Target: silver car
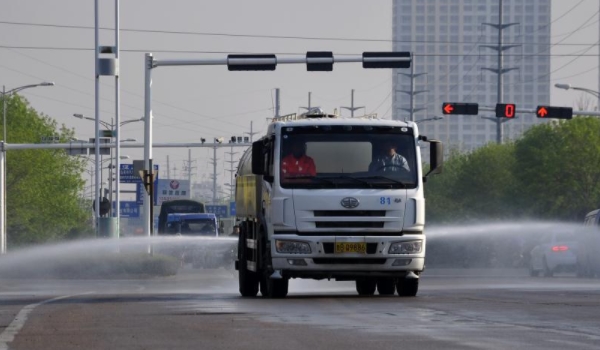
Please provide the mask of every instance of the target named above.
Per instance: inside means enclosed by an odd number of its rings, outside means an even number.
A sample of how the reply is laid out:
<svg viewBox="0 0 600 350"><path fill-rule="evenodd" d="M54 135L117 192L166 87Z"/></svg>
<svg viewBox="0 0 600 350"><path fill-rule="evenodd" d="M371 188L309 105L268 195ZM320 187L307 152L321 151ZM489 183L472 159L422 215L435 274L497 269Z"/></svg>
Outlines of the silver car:
<svg viewBox="0 0 600 350"><path fill-rule="evenodd" d="M557 272L575 272L577 268L577 251L578 247L577 238L577 232L570 230L562 230L549 233L543 240L542 243L534 247L531 252L529 269L530 275L534 277L542 273L547 277L552 277Z"/></svg>

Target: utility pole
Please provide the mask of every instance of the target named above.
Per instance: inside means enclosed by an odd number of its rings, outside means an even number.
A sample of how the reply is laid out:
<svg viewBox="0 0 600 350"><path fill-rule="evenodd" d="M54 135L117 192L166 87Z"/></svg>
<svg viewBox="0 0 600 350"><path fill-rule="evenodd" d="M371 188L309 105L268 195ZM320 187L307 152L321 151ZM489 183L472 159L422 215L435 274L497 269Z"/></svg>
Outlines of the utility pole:
<svg viewBox="0 0 600 350"><path fill-rule="evenodd" d="M340 109L346 109L350 110L351 114L351 118L355 117L354 116L354 111L363 108L365 108L365 106L361 106L357 107L354 106L354 89L351 89L351 107L341 106Z"/></svg>
<svg viewBox="0 0 600 350"><path fill-rule="evenodd" d="M509 27L520 24L518 23L511 23L503 24L503 0L499 0L499 20L498 24L488 23L483 23L483 25L488 25L498 30L498 45L495 46L491 45L481 45L483 46L497 51L498 57L497 68L492 68L484 67L483 70L487 70L497 74L497 103L502 103L503 97L503 74L519 68L503 68L503 57L504 50L520 46L519 44L503 45L503 30ZM501 118L482 117L496 122L497 137L497 143L502 145L503 139L503 123L511 119Z"/></svg>
<svg viewBox="0 0 600 350"><path fill-rule="evenodd" d="M234 176L233 176L235 171L234 164L238 162L233 160L234 155L238 154L238 152L233 152L233 145L230 152L225 152L226 154L230 156L230 160L229 160L225 162L230 164L230 169L226 169L230 174L230 187L229 185L230 193L230 198L234 197L233 196L234 182Z"/></svg>
<svg viewBox="0 0 600 350"><path fill-rule="evenodd" d="M187 178L190 185L191 186L192 169L194 169L197 167L192 167L192 161L193 163L191 156L191 149L188 149L188 158L187 165L185 161L184 162L184 170L187 170Z"/></svg>
<svg viewBox="0 0 600 350"><path fill-rule="evenodd" d="M396 90L397 92L401 92L410 95L410 108L400 107L399 109L409 112L410 117L410 121L415 122L415 117L414 113L427 109L423 107L415 108L415 95L422 93L428 92L430 90L421 90L415 91L415 79L420 76L428 74L426 73L415 73L416 55L413 55L411 66L411 73L397 73L410 78L410 90Z"/></svg>
<svg viewBox="0 0 600 350"><path fill-rule="evenodd" d="M311 109L316 108L321 108L319 107L312 107L311 102L311 94L313 93L309 92L308 93L308 106L306 107L299 107L302 109L306 109L308 113L309 111L310 113Z"/></svg>
<svg viewBox="0 0 600 350"><path fill-rule="evenodd" d="M599 59L598 65L599 69L598 78L598 91L600 91L600 24L599 27L599 46L598 44L599 50L598 60ZM597 111L600 111L600 94L598 95L597 106ZM600 10L599 12L599 22L600 20Z"/></svg>
<svg viewBox="0 0 600 350"><path fill-rule="evenodd" d="M215 145L213 147L213 157L209 163L213 165L213 173L212 177L213 183L213 191L212 205L216 204L217 200L217 160L218 162L217 155L217 144L215 141Z"/></svg>
<svg viewBox="0 0 600 350"><path fill-rule="evenodd" d="M167 172L166 177L167 179L171 179L170 172L170 168L169 155L167 155L167 160L166 162L167 166L166 168Z"/></svg>
<svg viewBox="0 0 600 350"><path fill-rule="evenodd" d="M277 88L275 90L275 117L279 117L280 115L280 90L281 89Z"/></svg>
<svg viewBox="0 0 600 350"><path fill-rule="evenodd" d="M258 134L258 132L253 132L253 123L251 120L250 127L250 132L244 132L244 134L248 134L250 138L250 141L252 144L253 140L253 135Z"/></svg>

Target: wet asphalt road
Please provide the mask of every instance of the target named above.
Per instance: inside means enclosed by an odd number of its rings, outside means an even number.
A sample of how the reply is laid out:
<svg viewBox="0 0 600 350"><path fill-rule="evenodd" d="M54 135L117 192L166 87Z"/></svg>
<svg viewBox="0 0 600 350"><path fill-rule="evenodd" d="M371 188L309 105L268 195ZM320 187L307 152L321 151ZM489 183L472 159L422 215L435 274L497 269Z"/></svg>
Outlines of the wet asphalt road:
<svg viewBox="0 0 600 350"><path fill-rule="evenodd" d="M357 297L353 283L303 280L291 281L289 298L281 300L271 300L260 298L242 298L238 295L235 271L196 269L186 268L174 277L139 280L1 280L0 289L0 349L298 349L519 349L600 349L600 279L580 279L567 274L551 278L531 278L522 270L430 269L423 274L418 296L414 298L386 297Z"/></svg>

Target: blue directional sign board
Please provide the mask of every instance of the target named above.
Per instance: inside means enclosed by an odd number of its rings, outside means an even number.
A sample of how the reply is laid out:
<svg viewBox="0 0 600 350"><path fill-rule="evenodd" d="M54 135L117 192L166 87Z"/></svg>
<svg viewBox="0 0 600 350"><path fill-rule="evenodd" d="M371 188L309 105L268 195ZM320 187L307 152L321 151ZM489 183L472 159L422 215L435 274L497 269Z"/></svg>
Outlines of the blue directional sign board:
<svg viewBox="0 0 600 350"><path fill-rule="evenodd" d="M120 217L123 218L136 218L140 217L140 207L136 202L132 201L121 201L120 204ZM113 210L114 210L116 206L116 202L113 202Z"/></svg>
<svg viewBox="0 0 600 350"><path fill-rule="evenodd" d="M145 199L146 191L144 186L141 182L136 184L136 200L135 202L139 205L143 205L144 197ZM158 204L157 203L157 192L155 189L154 196L154 205ZM156 190L156 185L157 183L155 180L155 188Z"/></svg>
<svg viewBox="0 0 600 350"><path fill-rule="evenodd" d="M142 180L139 174L134 174L134 168L133 164L120 164L120 183L142 183ZM158 172L159 167L158 163L153 165L154 170ZM158 173L157 174L156 180L157 178L158 180Z"/></svg>
<svg viewBox="0 0 600 350"><path fill-rule="evenodd" d="M226 205L206 205L205 208L207 213L214 213L217 217L218 218L224 218L228 216L228 206Z"/></svg>
<svg viewBox="0 0 600 350"><path fill-rule="evenodd" d="M229 210L230 216L235 217L236 215L236 206L234 201L230 202Z"/></svg>

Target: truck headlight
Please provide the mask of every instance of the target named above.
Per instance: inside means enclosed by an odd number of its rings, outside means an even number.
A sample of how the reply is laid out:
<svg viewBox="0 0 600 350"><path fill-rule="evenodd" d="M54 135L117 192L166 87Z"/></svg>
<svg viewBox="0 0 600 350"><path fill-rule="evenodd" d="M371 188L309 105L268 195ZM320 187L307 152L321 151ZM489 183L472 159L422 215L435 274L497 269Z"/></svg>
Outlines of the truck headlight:
<svg viewBox="0 0 600 350"><path fill-rule="evenodd" d="M311 253L311 250L309 244L305 242L293 241L280 240L276 240L275 243L277 253L298 254L307 254Z"/></svg>
<svg viewBox="0 0 600 350"><path fill-rule="evenodd" d="M392 243L389 249L388 254L416 254L422 252L422 240L414 241L398 242Z"/></svg>

